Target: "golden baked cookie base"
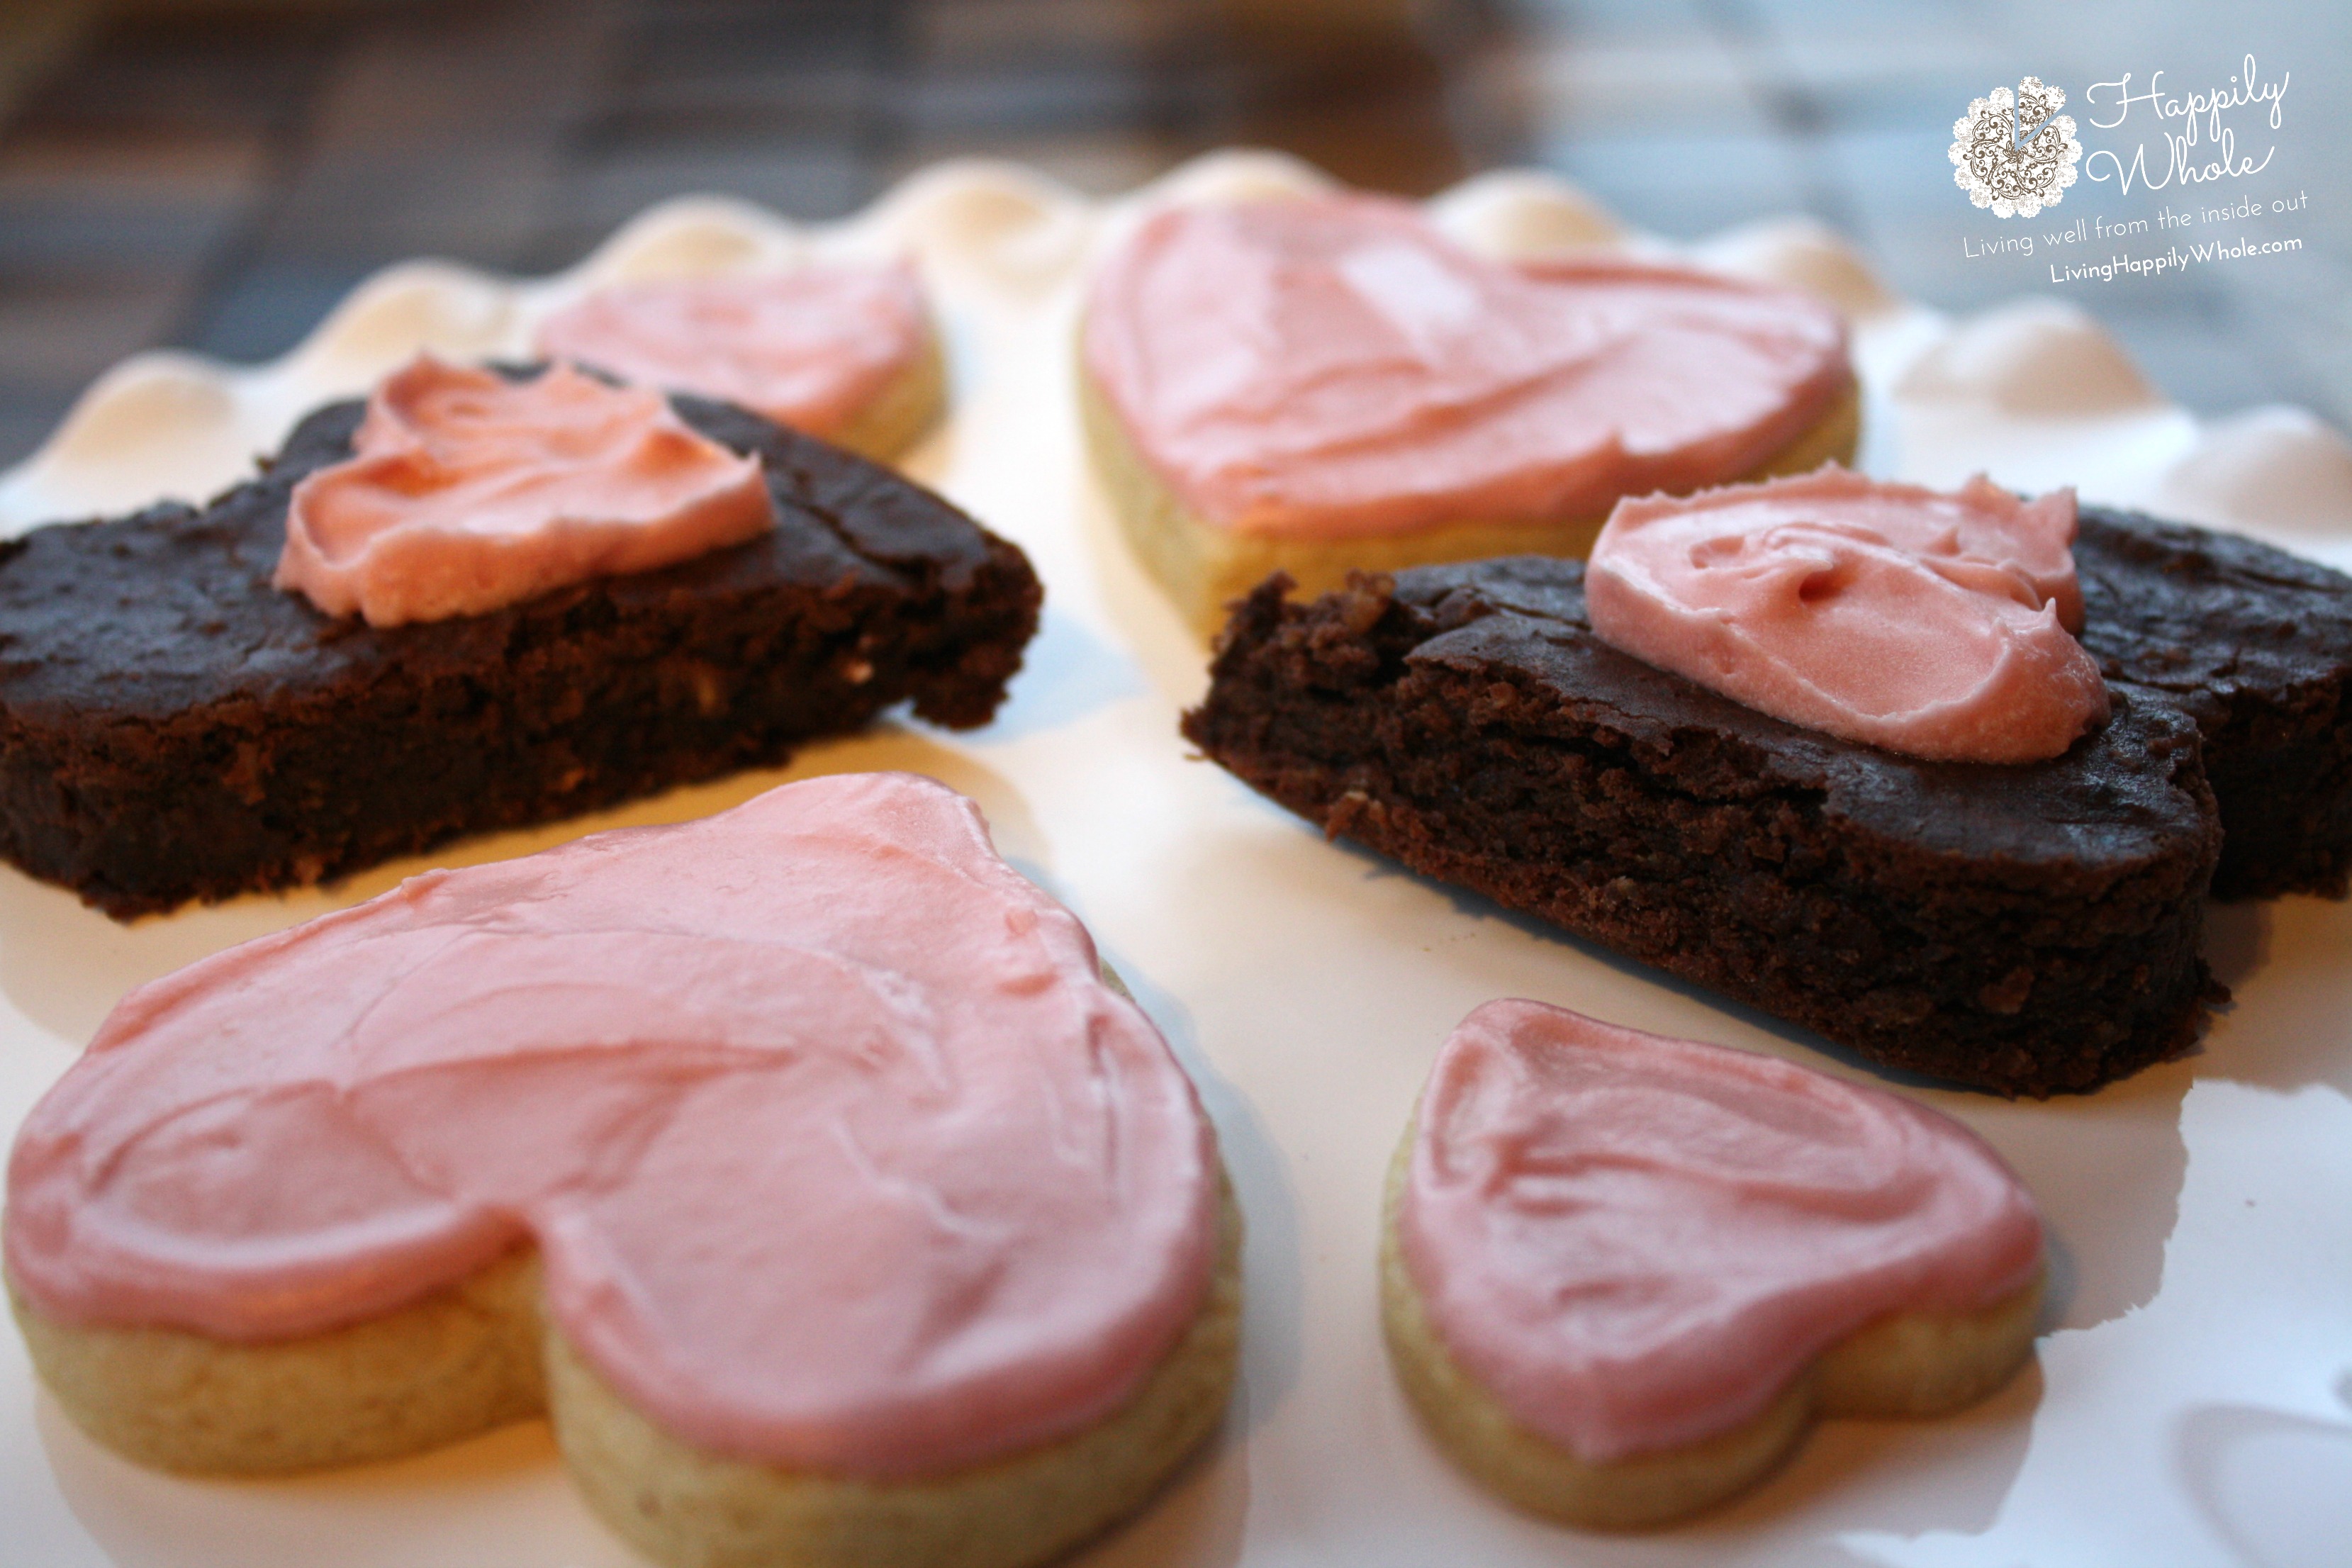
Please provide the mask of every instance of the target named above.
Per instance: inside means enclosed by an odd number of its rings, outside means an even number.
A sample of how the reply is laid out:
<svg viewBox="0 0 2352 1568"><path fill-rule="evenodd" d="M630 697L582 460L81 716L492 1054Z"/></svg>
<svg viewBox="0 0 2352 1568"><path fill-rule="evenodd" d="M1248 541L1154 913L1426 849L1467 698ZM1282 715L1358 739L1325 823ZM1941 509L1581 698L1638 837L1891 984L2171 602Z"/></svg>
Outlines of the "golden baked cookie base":
<svg viewBox="0 0 2352 1568"><path fill-rule="evenodd" d="M946 384L944 356L936 331L928 334L921 358L858 410L841 429L824 439L875 461L887 462L898 457L933 427L945 412Z"/></svg>
<svg viewBox="0 0 2352 1568"><path fill-rule="evenodd" d="M40 1377L77 1425L101 1444L145 1466L195 1475L281 1473L383 1459L424 1450L540 1413L544 1407L539 1327L539 1272L534 1251L511 1252L465 1280L383 1316L289 1341L243 1345L173 1329L78 1326L46 1318L8 1284L9 1303Z"/></svg>
<svg viewBox="0 0 2352 1568"><path fill-rule="evenodd" d="M72 1326L46 1318L9 1283L9 1301L39 1374L71 1419L99 1442L146 1466L185 1473L264 1475L395 1458L545 1412L586 1500L616 1531L659 1561L687 1568L786 1563L801 1568L1013 1568L1041 1561L1097 1533L1139 1506L1220 1422L1239 1363L1242 1219L1228 1186L1223 1194L1219 1260L1208 1296L1190 1329L1127 1406L1074 1436L938 1479L875 1484L712 1457L663 1432L609 1389L541 1316L536 1252L514 1251L461 1283L378 1318L293 1341L241 1345L177 1330Z"/></svg>
<svg viewBox="0 0 2352 1568"><path fill-rule="evenodd" d="M1220 1258L1208 1299L1187 1332L1133 1400L1113 1415L1074 1436L996 1462L933 1479L876 1483L797 1474L701 1453L667 1435L632 1408L552 1333L549 1344L550 1404L559 1444L589 1503L614 1530L658 1562L704 1568L743 1568L779 1563L829 1568L1013 1568L1049 1560L1100 1532L1139 1507L1220 1422L1238 1363L1241 1312L1240 1214L1228 1190L1224 1197Z"/></svg>
<svg viewBox="0 0 2352 1568"><path fill-rule="evenodd" d="M1475 1479L1517 1506L1578 1526L1601 1530L1637 1530L1671 1524L1730 1499L1763 1480L1796 1449L1816 1419L1832 1416L1927 1416L1953 1413L2003 1385L2031 1354L2043 1276L1982 1311L1958 1316L1900 1312L1873 1322L1825 1351L1756 1416L1724 1433L1690 1446L1606 1463L1590 1463L1527 1429L1454 1361L1426 1320L1420 1294L1409 1277L1397 1238L1396 1214L1413 1132L1410 1126L1388 1175L1381 1263L1383 1322L1393 1364L1407 1394L1438 1444Z"/></svg>
<svg viewBox="0 0 2352 1568"><path fill-rule="evenodd" d="M1142 458L1108 401L1083 369L1078 374L1080 412L1090 459L1128 539L1143 563L1197 631L1207 637L1223 626L1227 606L1277 570L1287 572L1305 595L1340 586L1350 571L1391 572L1420 565L1524 553L1586 556L1608 513L1549 523L1464 521L1394 534L1373 534L1331 539L1299 539L1240 532L1217 527L1189 512ZM1809 471L1830 460L1851 462L1860 436L1860 394L1852 388L1822 420L1767 462L1738 477L1738 483Z"/></svg>

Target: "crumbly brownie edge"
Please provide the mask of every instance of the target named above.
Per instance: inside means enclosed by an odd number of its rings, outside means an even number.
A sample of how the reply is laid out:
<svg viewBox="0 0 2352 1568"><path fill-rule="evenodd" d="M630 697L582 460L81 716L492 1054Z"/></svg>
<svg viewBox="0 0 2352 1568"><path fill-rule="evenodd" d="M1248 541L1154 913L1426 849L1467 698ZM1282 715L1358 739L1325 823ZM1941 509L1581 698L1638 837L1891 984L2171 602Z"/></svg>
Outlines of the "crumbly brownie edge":
<svg viewBox="0 0 2352 1568"><path fill-rule="evenodd" d="M1271 584L1239 609L1222 646L1209 698L1185 720L1185 734L1249 785L1337 835L1805 1026L1883 1063L2011 1094L2089 1089L2189 1046L2214 991L2197 954L2211 835L2116 878L1983 876L1846 841L1798 791L1707 799L1676 788L1623 741L1563 713L1559 698L1499 669L1470 673L1406 666L1402 656L1430 633L1424 613L1369 584L1307 605L1285 605ZM2181 746L2181 787L2201 793L2191 745ZM2147 717L2158 731L2185 727L2159 713Z"/></svg>
<svg viewBox="0 0 2352 1568"><path fill-rule="evenodd" d="M2205 736L2205 766L2219 805L2225 836L2212 894L2225 900L2268 898L2296 891L2341 898L2352 888L2352 578L2249 539L2108 509L2085 507L2074 549L2085 596L2084 642L2111 682L2158 691L2196 718Z"/></svg>
<svg viewBox="0 0 2352 1568"><path fill-rule="evenodd" d="M992 705L992 647L954 648L952 636L882 603L799 605L780 593L752 596L685 622L642 617L605 622L586 604L566 617L584 623L510 665L470 674L394 672L335 699L211 704L170 722L39 726L11 722L0 733L0 852L121 919L257 889L325 880L461 836L573 815L747 767L779 763L808 738L856 730L908 696L942 720L982 721Z"/></svg>

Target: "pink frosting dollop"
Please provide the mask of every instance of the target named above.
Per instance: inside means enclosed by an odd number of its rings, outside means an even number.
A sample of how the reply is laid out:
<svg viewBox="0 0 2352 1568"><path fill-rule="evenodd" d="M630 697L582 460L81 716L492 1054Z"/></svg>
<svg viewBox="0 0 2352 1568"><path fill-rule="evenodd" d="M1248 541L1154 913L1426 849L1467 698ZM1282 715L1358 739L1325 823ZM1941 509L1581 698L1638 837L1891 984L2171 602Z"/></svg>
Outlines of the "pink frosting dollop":
<svg viewBox="0 0 2352 1568"><path fill-rule="evenodd" d="M541 355L587 363L634 383L721 398L820 437L835 436L920 361L933 342L929 318L915 269L903 261L862 264L842 261L807 264L768 274L624 282L599 289L544 321L534 340Z"/></svg>
<svg viewBox="0 0 2352 1568"><path fill-rule="evenodd" d="M2077 518L2071 489L2026 501L1978 476L1955 493L1873 480L1832 465L1811 474L1675 498L1660 495L1620 502L1596 542L1585 576L1589 615L1595 634L1616 647L1778 719L1853 741L1930 760L2011 764L2054 757L2110 715L2108 698L2096 665L2071 633L2082 626L2082 602L2071 551Z"/></svg>
<svg viewBox="0 0 2352 1568"><path fill-rule="evenodd" d="M1476 1008L1444 1044L1423 1096L1396 1216L1403 1260L1433 1329L1449 1354L1527 1428L1590 1462L1603 1463L1697 1443L1754 1417L1818 1354L1879 1317L1896 1312L1964 1313L1986 1308L2029 1285L2042 1263L2042 1225L2029 1194L1996 1154L1966 1127L1915 1103L1766 1056L1636 1032L1535 1002L1507 999Z"/></svg>
<svg viewBox="0 0 2352 1568"><path fill-rule="evenodd" d="M1853 385L1841 319L1809 297L1698 272L1611 258L1509 266L1474 256L1443 237L1409 204L1355 195L1170 207L1144 221L1095 278L1084 323L1083 364L1140 456L1188 510L1214 525L1247 533L1327 537L1391 533L1457 521L1546 522L1600 517L1619 496L1723 482L1757 468L1818 423Z"/></svg>
<svg viewBox="0 0 2352 1568"><path fill-rule="evenodd" d="M761 464L687 427L657 391L616 387L561 364L522 382L422 354L373 388L348 460L313 471L293 487L274 585L299 592L328 615L357 614L378 627L487 612L590 577L650 570L757 536L774 525Z"/></svg>
<svg viewBox="0 0 2352 1568"><path fill-rule="evenodd" d="M829 1474L888 1478L941 1473L1080 1430L1119 1407L1189 1327L1214 1269L1220 1179L1213 1136L1188 1080L1142 1012L1104 983L1080 922L995 856L972 803L916 775L864 773L787 784L709 820L601 833L523 859L421 875L366 904L234 948L131 993L23 1126L9 1163L5 1258L16 1284L41 1311L71 1322L169 1325L234 1342L282 1340L387 1312L535 1241L553 1322L614 1388L661 1426L705 1450Z"/></svg>

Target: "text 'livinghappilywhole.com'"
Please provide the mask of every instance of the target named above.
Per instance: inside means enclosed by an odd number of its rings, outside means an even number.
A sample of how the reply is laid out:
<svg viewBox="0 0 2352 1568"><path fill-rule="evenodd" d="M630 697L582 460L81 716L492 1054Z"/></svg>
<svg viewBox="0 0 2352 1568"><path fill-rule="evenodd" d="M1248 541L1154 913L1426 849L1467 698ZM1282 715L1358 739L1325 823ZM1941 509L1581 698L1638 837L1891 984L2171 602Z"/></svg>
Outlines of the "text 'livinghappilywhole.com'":
<svg viewBox="0 0 2352 1568"><path fill-rule="evenodd" d="M2150 256L2115 255L2100 263L2050 263L2049 269L2051 282L2112 281L2117 277L2158 276L2197 265L2298 251L2304 247L2299 237L2270 241L2254 241L2242 237L2234 241L2205 241L2170 247L2167 251Z"/></svg>

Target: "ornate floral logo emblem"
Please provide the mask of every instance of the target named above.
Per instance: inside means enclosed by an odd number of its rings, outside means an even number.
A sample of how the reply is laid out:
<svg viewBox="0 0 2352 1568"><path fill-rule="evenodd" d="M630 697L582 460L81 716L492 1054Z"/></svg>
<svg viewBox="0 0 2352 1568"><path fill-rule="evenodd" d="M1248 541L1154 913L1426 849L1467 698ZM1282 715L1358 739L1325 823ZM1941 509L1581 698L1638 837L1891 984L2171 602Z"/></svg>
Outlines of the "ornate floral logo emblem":
<svg viewBox="0 0 2352 1568"><path fill-rule="evenodd" d="M1979 208L1990 207L2000 217L2036 216L2045 205L2055 205L2077 178L2076 164L2083 153L2073 118L2058 112L2065 103L2064 92L2027 75L2014 94L2005 86L1972 101L1967 116L1956 121L1949 158L1955 165L1955 182Z"/></svg>

